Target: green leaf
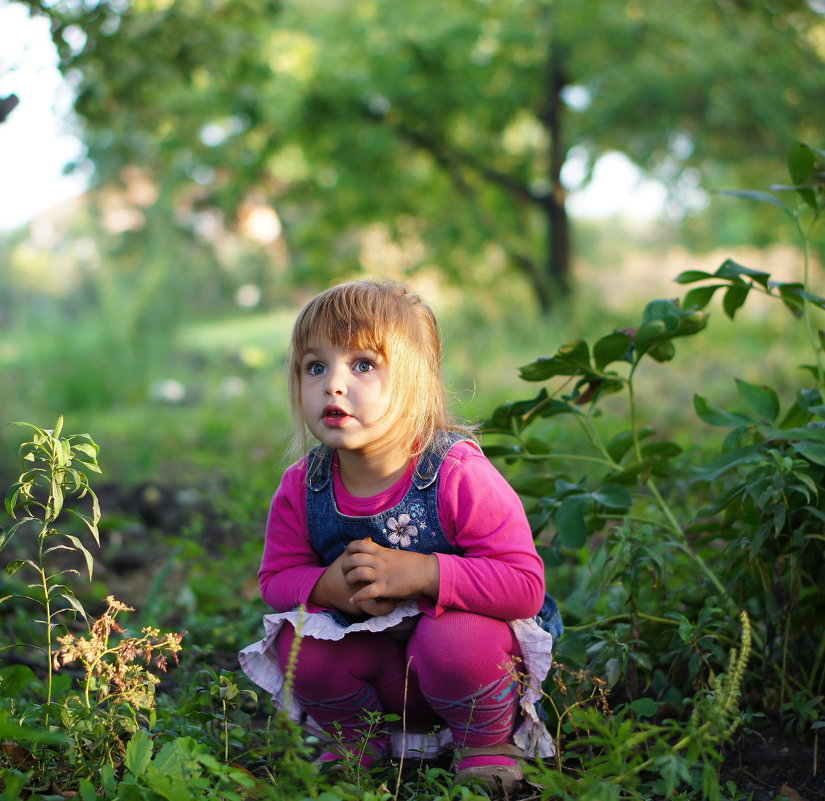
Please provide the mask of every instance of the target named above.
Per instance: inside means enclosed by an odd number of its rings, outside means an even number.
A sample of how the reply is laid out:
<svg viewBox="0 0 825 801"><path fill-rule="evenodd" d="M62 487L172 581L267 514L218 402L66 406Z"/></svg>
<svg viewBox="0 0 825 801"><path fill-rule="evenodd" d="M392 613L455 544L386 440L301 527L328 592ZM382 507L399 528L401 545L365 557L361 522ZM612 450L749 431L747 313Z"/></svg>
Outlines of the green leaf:
<svg viewBox="0 0 825 801"><path fill-rule="evenodd" d="M614 510L623 510L629 508L633 502L631 493L624 487L618 484L606 483L590 494L593 500L605 507Z"/></svg>
<svg viewBox="0 0 825 801"><path fill-rule="evenodd" d="M560 540L565 547L572 549L579 549L586 543L587 533L587 528L585 520L585 514L589 501L586 496L576 495L564 499L555 513L554 520Z"/></svg>
<svg viewBox="0 0 825 801"><path fill-rule="evenodd" d="M825 403L819 390L814 387L809 387L801 390L797 393L797 402L804 411L809 414L816 414L821 415L825 413Z"/></svg>
<svg viewBox="0 0 825 801"><path fill-rule="evenodd" d="M176 774L169 774L159 769L155 765L150 763L146 769L146 777L147 783L156 794L167 801L195 801L198 795L193 795L192 779L186 780L180 772Z"/></svg>
<svg viewBox="0 0 825 801"><path fill-rule="evenodd" d="M610 457L614 462L619 463L624 455L633 445L634 440L632 431L622 431L615 435L607 444L606 449Z"/></svg>
<svg viewBox="0 0 825 801"><path fill-rule="evenodd" d="M759 284L765 288L769 288L770 274L766 272L752 269L738 263L731 259L726 259L713 276L734 281L738 281L743 277L752 279L755 283Z"/></svg>
<svg viewBox="0 0 825 801"><path fill-rule="evenodd" d="M613 437L606 446L606 450L613 461L618 463L626 453L633 445L633 430L621 431ZM653 428L649 426L645 426L640 430L638 435L640 440L650 436L655 432Z"/></svg>
<svg viewBox="0 0 825 801"><path fill-rule="evenodd" d="M775 196L765 192L748 190L741 191L723 190L717 190L716 194L724 195L733 197L771 204L782 210L790 219L794 219L793 211L786 206L779 200Z"/></svg>
<svg viewBox="0 0 825 801"><path fill-rule="evenodd" d="M57 440L56 445L56 453L58 461L58 466L62 468L67 467L70 463L72 459L72 453L70 443L66 440Z"/></svg>
<svg viewBox="0 0 825 801"><path fill-rule="evenodd" d="M713 277L712 274L703 271L695 270L687 270L678 275L675 280L677 284L687 284L709 279Z"/></svg>
<svg viewBox="0 0 825 801"><path fill-rule="evenodd" d="M809 146L801 143L792 147L789 151L787 161L789 173L795 190L802 200L814 211L818 211L818 207L815 192L811 185L815 166L815 155Z"/></svg>
<svg viewBox="0 0 825 801"><path fill-rule="evenodd" d="M0 740L8 740L17 742L63 744L67 742L66 738L63 734L56 732L46 731L41 728L24 727L7 720L0 720Z"/></svg>
<svg viewBox="0 0 825 801"><path fill-rule="evenodd" d="M628 360L628 353L632 344L630 336L625 333L617 331L598 340L593 346L593 357L595 365L598 370L602 370L605 366L615 361L622 360Z"/></svg>
<svg viewBox="0 0 825 801"><path fill-rule="evenodd" d="M695 394L693 400L694 409L701 420L706 423L713 426L724 427L750 425L754 423L752 419L743 414L736 412L728 412L717 407L698 394Z"/></svg>
<svg viewBox="0 0 825 801"><path fill-rule="evenodd" d="M483 445L483 453L489 458L505 456L519 456L523 453L521 446L517 444L509 445Z"/></svg>
<svg viewBox="0 0 825 801"><path fill-rule="evenodd" d="M153 761L155 767L165 774L182 775L184 767L192 763L191 753L196 744L190 737L181 737L171 742L167 742L161 747Z"/></svg>
<svg viewBox="0 0 825 801"><path fill-rule="evenodd" d="M809 412L805 410L799 401L795 401L788 410L779 424L780 428L790 428L804 425L809 419Z"/></svg>
<svg viewBox="0 0 825 801"><path fill-rule="evenodd" d="M659 704L652 698L638 698L630 703L629 707L631 711L642 717L650 717L654 715L659 708Z"/></svg>
<svg viewBox="0 0 825 801"><path fill-rule="evenodd" d="M67 601L72 608L85 619L87 619L87 615L84 608L78 599L69 591L65 593L61 593L60 597Z"/></svg>
<svg viewBox="0 0 825 801"><path fill-rule="evenodd" d="M776 392L768 386L751 384L741 379L735 379L740 396L744 400L754 413L764 420L774 422L779 415L780 405Z"/></svg>
<svg viewBox="0 0 825 801"><path fill-rule="evenodd" d="M89 457L94 461L98 458L99 452L99 448L88 443L79 443L73 446L75 451L81 453Z"/></svg>
<svg viewBox="0 0 825 801"><path fill-rule="evenodd" d="M825 466L825 444L821 443L806 441L792 442L791 447L798 453L815 464Z"/></svg>
<svg viewBox="0 0 825 801"><path fill-rule="evenodd" d="M645 460L629 462L623 469L609 473L608 476L611 482L626 485L634 483L639 475L652 468L658 460L652 459L645 459Z"/></svg>
<svg viewBox="0 0 825 801"><path fill-rule="evenodd" d="M675 355L675 345L669 339L664 341L656 342L649 347L645 352L649 357L660 363L666 362L672 360Z"/></svg>
<svg viewBox="0 0 825 801"><path fill-rule="evenodd" d="M780 299L793 315L798 318L802 316L804 308L804 302L801 296L802 284L794 283L778 283L773 285L779 291Z"/></svg>
<svg viewBox="0 0 825 801"><path fill-rule="evenodd" d="M715 514L728 506L736 497L745 493L747 489L747 485L740 485L719 496L711 506L700 509L697 513L697 518L708 517Z"/></svg>
<svg viewBox="0 0 825 801"><path fill-rule="evenodd" d="M730 319L734 319L735 313L743 304L746 300L750 290L750 286L743 284L734 284L724 293L723 304L723 309L725 313Z"/></svg>
<svg viewBox="0 0 825 801"><path fill-rule="evenodd" d="M664 459L676 457L682 453L683 449L676 443L668 441L650 443L642 446L641 453L643 457L658 457Z"/></svg>
<svg viewBox="0 0 825 801"><path fill-rule="evenodd" d="M700 480L711 481L728 472L734 468L752 461L754 457L759 454L759 445L749 445L735 450L718 457L703 467L694 467L692 471Z"/></svg>
<svg viewBox="0 0 825 801"><path fill-rule="evenodd" d="M716 291L727 285L721 284L695 288L686 293L683 302L684 309L703 309L708 305Z"/></svg>
<svg viewBox="0 0 825 801"><path fill-rule="evenodd" d="M140 777L144 774L151 760L152 754L152 743L147 733L144 730L140 729L132 735L126 748L125 763L127 769L136 776Z"/></svg>
<svg viewBox="0 0 825 801"><path fill-rule="evenodd" d="M95 538L97 541L98 537L98 531L97 526L93 519L85 514L70 508L66 510L66 511L73 516L81 520L85 524L89 531Z"/></svg>
<svg viewBox="0 0 825 801"><path fill-rule="evenodd" d="M666 330L673 331L677 328L681 317L681 310L676 301L669 299L657 299L648 303L643 312L642 321L643 325L649 323L656 321L660 321L665 324Z"/></svg>
<svg viewBox="0 0 825 801"><path fill-rule="evenodd" d="M565 402L550 398L546 388L542 388L535 398L529 400L504 403L495 409L491 417L485 421L482 427L482 432L487 434L496 433L514 435L520 432L538 417L548 417L563 413L579 413L575 407ZM95 519L99 519L99 509L96 496L90 491L93 501Z"/></svg>
<svg viewBox="0 0 825 801"><path fill-rule="evenodd" d="M7 575L12 576L17 572L26 564L27 560L11 560L6 566Z"/></svg>
<svg viewBox="0 0 825 801"><path fill-rule="evenodd" d="M18 482L11 484L8 488L5 495L5 507L8 514L13 520L16 516L15 511L17 504L17 500L23 487L25 486L24 482L18 481Z"/></svg>
<svg viewBox="0 0 825 801"><path fill-rule="evenodd" d="M78 785L78 791L81 801L98 801L98 797L96 789L88 779L82 778Z"/></svg>
<svg viewBox="0 0 825 801"><path fill-rule="evenodd" d="M80 540L80 539L73 535L66 534L62 535L71 542L75 549L83 554L86 563L89 579L91 582L93 571L93 558L91 553L86 548Z"/></svg>
<svg viewBox="0 0 825 801"><path fill-rule="evenodd" d="M11 665L6 667L0 668L0 697L9 698L14 698L37 681L36 675L29 666L17 665Z"/></svg>
<svg viewBox="0 0 825 801"><path fill-rule="evenodd" d="M11 540L19 528L31 522L36 521L36 518L28 516L15 521L12 525L5 529L0 529L0 550L2 550Z"/></svg>
<svg viewBox="0 0 825 801"><path fill-rule="evenodd" d="M571 376L584 372L585 374L593 372L590 363L589 347L584 340L579 339L563 344L554 356L549 358L541 358L532 363L520 368L520 378L529 381L543 381L555 376Z"/></svg>
<svg viewBox="0 0 825 801"><path fill-rule="evenodd" d="M666 338L668 333L666 323L661 320L655 320L642 324L637 330L634 339L634 345L637 350L641 352L645 351L655 342Z"/></svg>
<svg viewBox="0 0 825 801"><path fill-rule="evenodd" d="M531 497L541 497L547 494L552 489L553 477L537 472L529 472L514 477L510 480L510 484L517 493Z"/></svg>
<svg viewBox="0 0 825 801"><path fill-rule="evenodd" d="M552 453L552 449L550 445L546 440L536 437L531 437L524 442L524 448L526 452L532 455L548 455Z"/></svg>
<svg viewBox="0 0 825 801"><path fill-rule="evenodd" d="M59 515L62 509L64 500L63 490L59 481L55 478L53 478L51 484L51 493L52 495L49 513L51 521L55 520Z"/></svg>

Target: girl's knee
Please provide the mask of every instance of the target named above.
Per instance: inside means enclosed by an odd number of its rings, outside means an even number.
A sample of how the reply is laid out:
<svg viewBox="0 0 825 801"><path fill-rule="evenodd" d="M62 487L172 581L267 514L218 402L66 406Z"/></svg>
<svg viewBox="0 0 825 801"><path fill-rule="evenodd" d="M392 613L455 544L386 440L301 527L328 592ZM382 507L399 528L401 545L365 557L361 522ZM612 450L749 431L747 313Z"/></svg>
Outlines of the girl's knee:
<svg viewBox="0 0 825 801"><path fill-rule="evenodd" d="M509 624L505 621L460 610L450 610L435 618L422 617L409 642L408 653L413 659L413 669L433 669L457 672L471 668L474 672L482 664L498 667L510 657L520 655L518 643Z"/></svg>
<svg viewBox="0 0 825 801"><path fill-rule="evenodd" d="M284 675L293 675L296 686L312 687L322 685L328 681L336 661L335 642L316 639L309 637L302 637L300 643L295 648L295 630L290 626L283 629L277 640L277 653L278 663Z"/></svg>

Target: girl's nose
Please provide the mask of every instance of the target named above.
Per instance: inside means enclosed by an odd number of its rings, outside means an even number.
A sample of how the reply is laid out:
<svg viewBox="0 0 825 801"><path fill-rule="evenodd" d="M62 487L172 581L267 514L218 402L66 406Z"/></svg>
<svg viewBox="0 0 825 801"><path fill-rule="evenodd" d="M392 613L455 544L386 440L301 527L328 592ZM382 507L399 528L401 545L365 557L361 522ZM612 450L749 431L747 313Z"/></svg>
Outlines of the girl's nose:
<svg viewBox="0 0 825 801"><path fill-rule="evenodd" d="M341 395L346 394L346 383L344 379L344 375L342 370L338 368L330 368L327 374L326 393L332 395Z"/></svg>

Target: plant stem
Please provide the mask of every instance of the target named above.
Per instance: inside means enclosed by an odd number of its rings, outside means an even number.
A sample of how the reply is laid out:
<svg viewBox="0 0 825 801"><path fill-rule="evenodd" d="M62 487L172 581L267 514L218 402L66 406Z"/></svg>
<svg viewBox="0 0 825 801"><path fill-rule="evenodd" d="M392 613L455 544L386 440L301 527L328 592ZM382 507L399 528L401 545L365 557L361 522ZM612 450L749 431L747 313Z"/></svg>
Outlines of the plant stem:
<svg viewBox="0 0 825 801"><path fill-rule="evenodd" d="M44 558L44 547L48 523L44 523L38 536L38 568L43 596L44 620L46 628L47 683L47 689L46 698L47 708L44 725L48 726L49 716L48 708L51 703L53 687L52 642L51 621L52 617L49 588Z"/></svg>
<svg viewBox="0 0 825 801"><path fill-rule="evenodd" d="M571 626L565 625L565 631L579 631L584 630L609 623L622 620L626 620L634 616L629 613L624 613L605 618L601 618L596 620L591 623L577 626ZM679 626L681 622L676 620L659 617L636 611L635 615L644 619L669 625Z"/></svg>
<svg viewBox="0 0 825 801"><path fill-rule="evenodd" d="M224 764L228 764L229 760L229 737L228 730L229 732L227 713L227 703L224 698L222 701L222 706L224 730Z"/></svg>
<svg viewBox="0 0 825 801"><path fill-rule="evenodd" d="M803 300L803 312L807 336L817 364L817 384L821 391L825 389L825 370L823 370L823 361L822 348L819 344L814 324L810 302ZM815 216L807 232L803 231L797 216L796 221L798 233L802 241L804 274L803 281L804 290L809 293L810 249L810 233L817 220Z"/></svg>
<svg viewBox="0 0 825 801"><path fill-rule="evenodd" d="M672 532L676 535L678 542L673 543L696 562L723 598L735 609L735 605L727 590L716 575L709 567L701 556L689 544L683 529L675 517L669 505L661 494L652 478L648 478L646 484L666 519ZM637 412L633 378L641 356L639 356L631 368L627 382L630 406L631 427L636 458L641 462L642 458L641 447L638 433Z"/></svg>
<svg viewBox="0 0 825 801"><path fill-rule="evenodd" d="M518 458L528 461L542 461L550 459L564 459L572 461L588 462L611 467L615 466L613 462L607 459L593 456L585 456L577 454L563 453L532 454L526 453L521 453Z"/></svg>

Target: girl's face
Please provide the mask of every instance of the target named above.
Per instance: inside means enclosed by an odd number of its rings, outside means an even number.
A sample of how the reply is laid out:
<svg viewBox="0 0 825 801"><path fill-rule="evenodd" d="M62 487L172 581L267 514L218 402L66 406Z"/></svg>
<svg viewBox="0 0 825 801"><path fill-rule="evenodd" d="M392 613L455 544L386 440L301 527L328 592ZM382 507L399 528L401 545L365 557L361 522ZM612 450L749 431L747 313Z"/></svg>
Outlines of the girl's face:
<svg viewBox="0 0 825 801"><path fill-rule="evenodd" d="M303 416L309 431L322 443L337 450L370 455L395 444L394 430L395 417L390 414L389 369L384 357L372 350L333 346L326 343L312 342L301 358L300 397Z"/></svg>

